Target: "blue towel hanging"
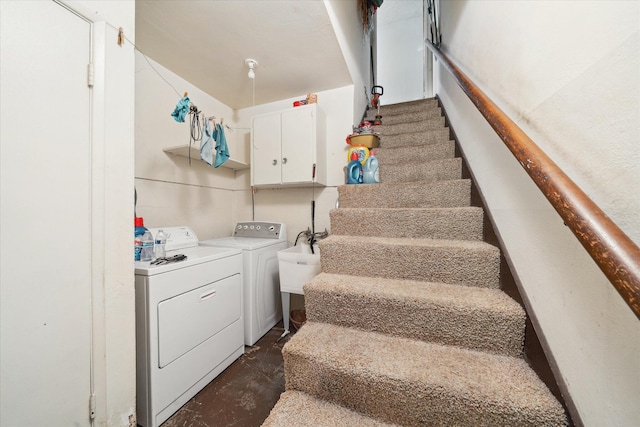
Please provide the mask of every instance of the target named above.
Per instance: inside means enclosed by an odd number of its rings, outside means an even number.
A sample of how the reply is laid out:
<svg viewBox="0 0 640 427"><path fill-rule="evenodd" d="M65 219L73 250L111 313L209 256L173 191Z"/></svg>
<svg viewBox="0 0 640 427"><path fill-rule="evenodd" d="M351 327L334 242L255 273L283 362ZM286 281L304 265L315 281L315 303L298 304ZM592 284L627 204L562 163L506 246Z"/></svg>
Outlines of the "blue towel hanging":
<svg viewBox="0 0 640 427"><path fill-rule="evenodd" d="M226 162L230 156L223 128L221 124L217 124L213 136L216 142L216 155L214 167L218 167Z"/></svg>
<svg viewBox="0 0 640 427"><path fill-rule="evenodd" d="M185 122L185 117L189 111L190 105L190 100L186 95L178 102L174 110L171 115L175 120L177 122Z"/></svg>

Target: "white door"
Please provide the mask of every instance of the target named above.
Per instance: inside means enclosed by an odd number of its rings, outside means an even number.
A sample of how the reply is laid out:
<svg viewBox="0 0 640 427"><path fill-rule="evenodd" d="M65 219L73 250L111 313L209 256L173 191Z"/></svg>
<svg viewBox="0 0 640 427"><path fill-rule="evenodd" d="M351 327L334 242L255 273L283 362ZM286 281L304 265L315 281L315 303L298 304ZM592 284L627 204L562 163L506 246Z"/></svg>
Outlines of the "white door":
<svg viewBox="0 0 640 427"><path fill-rule="evenodd" d="M281 128L280 113L266 116L253 118L252 131L252 157L251 161L252 173L252 185L277 184L281 184Z"/></svg>
<svg viewBox="0 0 640 427"><path fill-rule="evenodd" d="M0 283L0 426L89 426L91 316L91 229L90 192L91 187L90 92L87 86L87 66L90 56L90 24L54 2L2 0L0 4L0 50L2 57L0 68Z"/></svg>
<svg viewBox="0 0 640 427"><path fill-rule="evenodd" d="M315 146L315 104L303 107L298 107L282 113L282 183L289 183L310 182L312 181Z"/></svg>
<svg viewBox="0 0 640 427"><path fill-rule="evenodd" d="M377 67L376 84L384 87L384 93L381 99L382 105L386 105L425 98L424 48L424 33L423 0L386 0L383 6L377 12L377 29L376 34L377 52L376 63Z"/></svg>

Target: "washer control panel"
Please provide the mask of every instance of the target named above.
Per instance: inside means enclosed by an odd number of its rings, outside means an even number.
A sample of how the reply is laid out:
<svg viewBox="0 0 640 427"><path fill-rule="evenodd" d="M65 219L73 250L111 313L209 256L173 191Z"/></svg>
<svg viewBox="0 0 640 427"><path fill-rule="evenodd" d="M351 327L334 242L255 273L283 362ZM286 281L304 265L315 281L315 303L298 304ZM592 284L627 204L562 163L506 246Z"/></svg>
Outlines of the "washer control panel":
<svg viewBox="0 0 640 427"><path fill-rule="evenodd" d="M252 221L246 222L239 222L235 225L233 236L238 237L264 238L271 239L286 240L286 233L285 224L281 223Z"/></svg>

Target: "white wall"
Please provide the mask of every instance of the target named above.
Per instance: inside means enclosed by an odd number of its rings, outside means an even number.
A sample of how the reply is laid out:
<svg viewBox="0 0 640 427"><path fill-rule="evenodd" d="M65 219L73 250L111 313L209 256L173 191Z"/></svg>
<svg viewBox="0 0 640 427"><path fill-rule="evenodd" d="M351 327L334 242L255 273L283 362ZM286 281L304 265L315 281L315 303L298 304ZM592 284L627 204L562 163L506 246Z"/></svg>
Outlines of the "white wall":
<svg viewBox="0 0 640 427"><path fill-rule="evenodd" d="M441 1L441 20L444 49L457 64L636 242L640 242L640 149L638 132L640 128L639 3L579 1L536 2ZM501 142L445 71L436 62L435 85L485 200L514 272L520 282L542 336L551 350L550 358L558 365L564 383L585 426L634 426L640 418L640 323Z"/></svg>
<svg viewBox="0 0 640 427"><path fill-rule="evenodd" d="M358 14L357 1L324 0L328 13L350 73L354 86L354 90L352 102L353 108L353 125L359 125L368 103L366 93L370 93L371 89L370 50L370 36L364 33L361 25L354 25L362 20Z"/></svg>
<svg viewBox="0 0 640 427"><path fill-rule="evenodd" d="M215 116L218 122L223 119L232 129L236 126L232 109L157 63L136 51L136 134L135 157L135 184L138 196L136 214L144 218L146 227L156 227L186 225L191 226L200 240L230 235L235 221L234 201L235 171L223 166L215 168L200 160L199 155L191 159L191 166L187 157L171 155L163 152L164 148L190 145L190 116L186 117L185 122L176 122L171 115L177 103L186 91L191 101L208 117ZM245 153L244 147L237 143L239 131L224 129L231 158L242 158ZM191 145L199 149L200 139Z"/></svg>
<svg viewBox="0 0 640 427"><path fill-rule="evenodd" d="M385 105L421 99L425 97L424 78L424 63L423 4L423 0L387 0L377 12L377 84L384 87L384 92L380 102Z"/></svg>

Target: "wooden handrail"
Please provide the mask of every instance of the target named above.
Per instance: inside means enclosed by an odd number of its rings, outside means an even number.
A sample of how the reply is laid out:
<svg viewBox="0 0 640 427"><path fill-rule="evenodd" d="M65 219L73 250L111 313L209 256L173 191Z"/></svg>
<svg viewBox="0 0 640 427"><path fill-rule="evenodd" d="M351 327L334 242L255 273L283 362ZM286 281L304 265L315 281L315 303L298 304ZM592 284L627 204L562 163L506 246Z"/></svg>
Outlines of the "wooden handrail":
<svg viewBox="0 0 640 427"><path fill-rule="evenodd" d="M593 259L635 314L640 319L640 248L586 195L508 116L461 71L451 62L443 52L427 40L427 46L449 71L462 89L503 141L518 161L556 210Z"/></svg>

